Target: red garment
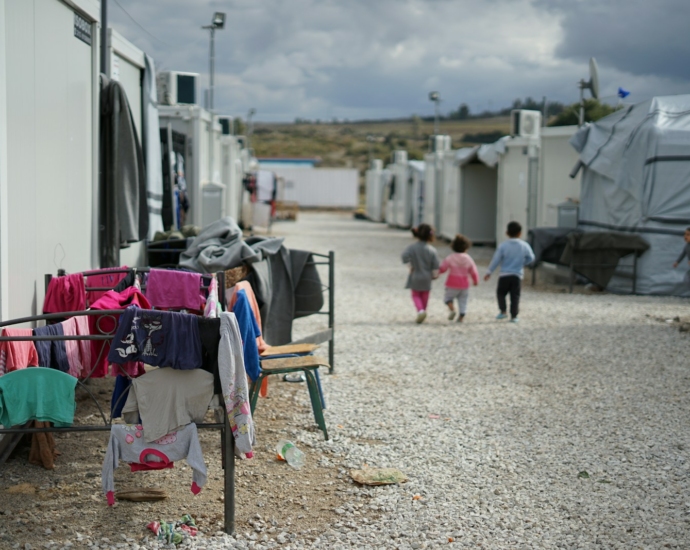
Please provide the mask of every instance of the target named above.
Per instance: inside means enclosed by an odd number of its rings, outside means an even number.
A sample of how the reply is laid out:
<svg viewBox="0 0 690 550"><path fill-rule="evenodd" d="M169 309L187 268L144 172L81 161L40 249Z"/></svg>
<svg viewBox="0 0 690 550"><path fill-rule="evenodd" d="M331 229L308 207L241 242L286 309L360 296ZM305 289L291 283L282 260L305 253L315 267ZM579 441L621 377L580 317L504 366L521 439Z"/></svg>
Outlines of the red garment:
<svg viewBox="0 0 690 550"><path fill-rule="evenodd" d="M80 273L70 275L51 278L44 300L43 313L58 313L74 311L81 311L86 309L86 298L84 276Z"/></svg>
<svg viewBox="0 0 690 550"><path fill-rule="evenodd" d="M115 273L109 273L110 270L119 269L127 269L127 265L115 268L109 268L101 269L102 273L91 275L86 278L86 287L108 287L113 288L123 279L127 276L127 272ZM87 303L89 305L94 303L104 295L108 291L87 291L86 295Z"/></svg>
<svg viewBox="0 0 690 550"><path fill-rule="evenodd" d="M203 298L200 294L201 282L201 274L181 271L157 269L151 269L146 284L146 296L150 303L157 309L184 309L196 311L203 311Z"/></svg>
<svg viewBox="0 0 690 550"><path fill-rule="evenodd" d="M151 305L143 294L133 286L119 293L108 291L92 305L90 309L105 310L123 309L133 304L143 309L151 309ZM108 363L107 358L110 348L110 342L93 340L91 344L91 356L93 361L92 378L105 377L108 373ZM114 334L119 318L119 314L113 317L89 316L89 327L91 334ZM113 370L113 376L123 371L129 375L135 377L144 373L143 363L138 362L122 364Z"/></svg>
<svg viewBox="0 0 690 550"><path fill-rule="evenodd" d="M32 341L2 341L0 344L0 376L6 373L25 368L29 366L38 366L39 361L37 351ZM32 329L3 328L0 335L9 337L32 336L33 334Z"/></svg>

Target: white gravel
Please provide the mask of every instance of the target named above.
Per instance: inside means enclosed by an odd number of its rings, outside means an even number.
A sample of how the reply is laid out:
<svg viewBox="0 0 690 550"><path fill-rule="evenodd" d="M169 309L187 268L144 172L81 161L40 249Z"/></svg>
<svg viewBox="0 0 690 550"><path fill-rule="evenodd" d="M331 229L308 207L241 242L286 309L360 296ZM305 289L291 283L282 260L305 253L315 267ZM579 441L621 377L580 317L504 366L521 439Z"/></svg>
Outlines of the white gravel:
<svg viewBox="0 0 690 550"><path fill-rule="evenodd" d="M336 375L322 377L328 401L327 420L332 439L324 443L317 432L304 430L295 436L298 443L335 452L334 465L344 477L352 467L400 467L411 479L404 485L370 488L349 485L347 505L336 510L340 521L313 533L291 533L284 529L250 535L203 537L191 543L194 548L435 548L443 546L462 548L690 548L690 462L688 336L653 318L685 315L689 303L683 299L536 292L524 287L520 325L495 321L495 279L472 290L466 323L447 322L440 281L433 290L427 323L416 326L399 254L410 241L409 233L338 214L300 214L299 222L275 225L274 233L288 235L288 247L337 251L337 338ZM308 332L316 320L300 320L296 333ZM482 263L492 251L476 248L470 252Z"/></svg>

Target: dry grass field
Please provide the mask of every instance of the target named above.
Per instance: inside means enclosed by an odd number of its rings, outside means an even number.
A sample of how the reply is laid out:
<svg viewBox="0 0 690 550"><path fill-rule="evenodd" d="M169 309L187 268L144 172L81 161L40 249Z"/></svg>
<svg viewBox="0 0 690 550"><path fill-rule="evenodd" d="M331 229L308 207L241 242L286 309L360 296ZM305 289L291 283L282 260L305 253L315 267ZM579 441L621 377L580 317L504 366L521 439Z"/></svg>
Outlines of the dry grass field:
<svg viewBox="0 0 690 550"><path fill-rule="evenodd" d="M400 121L384 121L324 123L257 123L251 140L257 157L320 157L322 167L355 167L363 171L367 168L369 156L382 159L387 163L391 152L396 149L407 149L410 159L421 159L428 148L428 136L433 133L433 122L415 119ZM483 119L455 120L443 120L440 124L440 133L451 135L453 148L474 144L481 140L481 134L495 134L495 139L509 132L510 124L508 116Z"/></svg>

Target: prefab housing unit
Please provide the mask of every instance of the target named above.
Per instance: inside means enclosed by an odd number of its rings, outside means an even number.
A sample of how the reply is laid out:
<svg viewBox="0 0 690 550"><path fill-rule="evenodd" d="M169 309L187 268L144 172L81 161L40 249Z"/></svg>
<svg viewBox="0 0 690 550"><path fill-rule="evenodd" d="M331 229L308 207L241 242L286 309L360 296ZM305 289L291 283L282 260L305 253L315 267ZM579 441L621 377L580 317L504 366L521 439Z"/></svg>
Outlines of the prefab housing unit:
<svg viewBox="0 0 690 550"><path fill-rule="evenodd" d="M412 223L413 197L413 190L412 186L413 182L410 177L407 152L402 150L397 150L392 152L392 163L387 167L391 174L390 193L388 203L386 210L387 214L386 221L389 225L394 227L409 228Z"/></svg>
<svg viewBox="0 0 690 550"><path fill-rule="evenodd" d="M424 196L424 194L425 161L409 161L409 176L411 181L412 193L412 227L415 227L422 223Z"/></svg>
<svg viewBox="0 0 690 550"><path fill-rule="evenodd" d="M68 271L78 271L98 266L98 115L98 22L101 4L93 0L16 0L0 2L0 317L4 320L40 313L44 295L44 273L54 273L59 266Z"/></svg>
<svg viewBox="0 0 690 550"><path fill-rule="evenodd" d="M451 141L450 136L437 135L430 137L430 152L425 155L425 169L423 191L422 223L426 223L438 229L441 221L442 214L441 210L442 206L442 186L443 158L451 150Z"/></svg>
<svg viewBox="0 0 690 550"><path fill-rule="evenodd" d="M451 241L457 233L462 233L475 243L488 244L495 243L497 184L497 169L486 165L483 154L490 146L466 147L443 155L442 196L441 218L439 225L439 235Z"/></svg>
<svg viewBox="0 0 690 550"><path fill-rule="evenodd" d="M222 169L222 149L221 144L222 128L216 117L212 117L210 112L196 105L159 105L159 114L161 133L165 138L166 133L172 137L171 146L178 140L185 142L181 153L184 159L185 176L190 206L185 223L201 226L205 226L219 219L217 215L224 216L226 205L225 194L227 190L225 184L221 179ZM168 147L167 139L162 146L165 152ZM213 208L220 198L221 208Z"/></svg>
<svg viewBox="0 0 690 550"><path fill-rule="evenodd" d="M359 173L357 169L335 168L304 168L298 167L292 168L287 167L272 169L276 176L284 178L285 182L284 192L285 200L297 202L300 207L319 208L333 208L354 209L359 206Z"/></svg>
<svg viewBox="0 0 690 550"><path fill-rule="evenodd" d="M386 189L387 171L383 169L383 162L379 159L372 159L369 168L365 174L365 212L368 219L377 222L384 222L384 216L385 206L388 197L384 195Z"/></svg>
<svg viewBox="0 0 690 550"><path fill-rule="evenodd" d="M568 201L578 202L580 195L580 173L574 178L570 177L570 173L578 161L578 154L570 144L570 139L578 131L578 126L562 126L541 128L539 159L539 187L538 198L537 227L558 227L558 206Z"/></svg>
<svg viewBox="0 0 690 550"><path fill-rule="evenodd" d="M226 184L225 203L225 213L237 221L241 219L242 206L244 190L242 183L244 174L243 172L241 155L242 151L242 144L238 137L233 135L224 135L221 137L222 159L222 181Z"/></svg>

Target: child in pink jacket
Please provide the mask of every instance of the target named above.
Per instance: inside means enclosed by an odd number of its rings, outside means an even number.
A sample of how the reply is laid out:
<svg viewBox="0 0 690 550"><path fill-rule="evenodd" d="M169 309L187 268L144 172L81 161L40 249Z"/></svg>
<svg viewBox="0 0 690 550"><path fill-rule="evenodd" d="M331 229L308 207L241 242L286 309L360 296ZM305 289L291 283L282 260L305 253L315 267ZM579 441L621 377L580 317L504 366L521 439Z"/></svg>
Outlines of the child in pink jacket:
<svg viewBox="0 0 690 550"><path fill-rule="evenodd" d="M440 266L440 273L449 272L445 285L444 301L449 309L448 319L453 320L456 315L454 302L457 298L459 313L458 322L462 322L466 314L469 293L470 279L476 287L479 280L477 267L473 259L466 252L472 246L469 239L462 235L456 235L451 244L452 254L445 258Z"/></svg>

